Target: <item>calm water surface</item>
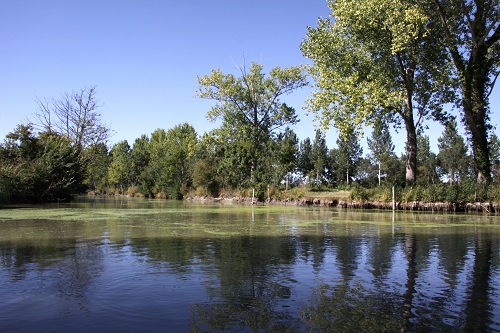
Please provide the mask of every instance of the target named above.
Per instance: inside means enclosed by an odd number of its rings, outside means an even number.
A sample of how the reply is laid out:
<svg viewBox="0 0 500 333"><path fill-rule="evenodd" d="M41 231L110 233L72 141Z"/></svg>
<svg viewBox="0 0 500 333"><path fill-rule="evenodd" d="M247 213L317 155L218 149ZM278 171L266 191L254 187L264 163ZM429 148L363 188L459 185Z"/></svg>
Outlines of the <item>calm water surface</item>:
<svg viewBox="0 0 500 333"><path fill-rule="evenodd" d="M295 207L252 207L207 205L139 199L82 199L66 205L0 210L0 332L343 332L500 332L500 217L488 215L454 215L375 212Z"/></svg>

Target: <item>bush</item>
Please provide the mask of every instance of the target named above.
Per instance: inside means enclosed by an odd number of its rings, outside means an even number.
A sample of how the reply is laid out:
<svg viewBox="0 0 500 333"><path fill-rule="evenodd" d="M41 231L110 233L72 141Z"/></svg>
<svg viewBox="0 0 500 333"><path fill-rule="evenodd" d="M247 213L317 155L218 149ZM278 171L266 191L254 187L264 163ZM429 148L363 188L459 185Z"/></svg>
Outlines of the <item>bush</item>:
<svg viewBox="0 0 500 333"><path fill-rule="evenodd" d="M352 188L352 189L350 193L350 199L353 200L366 201L369 199L369 195L368 190L361 186L357 184L355 184Z"/></svg>

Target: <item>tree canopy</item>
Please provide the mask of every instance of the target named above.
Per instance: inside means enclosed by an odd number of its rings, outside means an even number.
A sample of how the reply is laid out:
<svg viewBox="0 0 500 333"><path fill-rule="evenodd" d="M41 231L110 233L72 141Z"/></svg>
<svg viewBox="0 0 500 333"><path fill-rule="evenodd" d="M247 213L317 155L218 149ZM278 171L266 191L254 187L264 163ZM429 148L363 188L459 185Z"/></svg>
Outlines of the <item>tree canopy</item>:
<svg viewBox="0 0 500 333"><path fill-rule="evenodd" d="M315 81L315 90L308 102L307 106L310 111L316 114L323 127L328 127L331 122L340 130L341 135L346 136L353 130L361 130L363 126L372 124L375 119L384 117L396 125L403 124L407 134L407 181L415 182L417 174L417 148L416 131L426 117L433 116L437 119L441 118L442 103L450 98L447 72L448 60L442 48L436 47L440 42L439 36L428 33L429 15L427 7L416 1L406 0L391 1L353 0L328 1L332 17L319 20L316 28L308 27L307 36L301 45L302 53L314 61L310 71Z"/></svg>
<svg viewBox="0 0 500 333"><path fill-rule="evenodd" d="M270 140L277 130L283 130L287 126L296 124L298 120L295 109L280 100L281 97L307 85L306 74L302 66L298 66L286 68L274 67L267 76L263 71L263 65L253 62L248 70L245 65L240 70L241 76L237 77L232 74L224 74L220 69L212 70L211 74L203 76L198 78L199 87L197 93L200 98L215 100L216 104L207 114L208 120L222 119L222 124L213 134L219 137L224 142L229 143L223 154L231 172L240 172L240 176L236 175L233 180L244 178L249 179L244 174L250 174L250 181L264 181L263 175L268 173L264 170L271 167L268 152Z"/></svg>

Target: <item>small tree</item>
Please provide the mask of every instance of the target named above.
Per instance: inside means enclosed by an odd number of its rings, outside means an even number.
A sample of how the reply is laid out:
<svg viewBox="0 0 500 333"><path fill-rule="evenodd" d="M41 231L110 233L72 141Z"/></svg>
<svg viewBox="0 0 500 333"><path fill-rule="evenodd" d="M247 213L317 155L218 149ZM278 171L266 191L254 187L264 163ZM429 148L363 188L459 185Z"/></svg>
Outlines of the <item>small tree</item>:
<svg viewBox="0 0 500 333"><path fill-rule="evenodd" d="M351 180L356 174L358 164L361 158L363 153L363 149L360 145L357 136L353 130L346 136L339 136L336 142L338 147L336 151L335 157L336 163L338 167L338 175L344 175L345 177L346 184L349 185Z"/></svg>
<svg viewBox="0 0 500 333"><path fill-rule="evenodd" d="M313 168L315 183L318 184L325 182L326 178L326 172L328 164L328 149L325 138L323 134L320 130L316 130L315 137L314 141L312 145L311 156L311 160Z"/></svg>
<svg viewBox="0 0 500 333"><path fill-rule="evenodd" d="M296 169L298 152L298 139L294 131L287 127L284 132L279 134L277 140L277 167L279 175L279 182L284 176L285 180L285 190L289 190L288 189L291 173Z"/></svg>
<svg viewBox="0 0 500 333"><path fill-rule="evenodd" d="M115 144L114 144L110 152L111 157L111 161L108 172L108 177L110 185L115 187L119 187L120 194L123 194L125 189L127 189L130 184L131 177L130 158L130 147L127 140L123 140Z"/></svg>
<svg viewBox="0 0 500 333"><path fill-rule="evenodd" d="M394 155L394 147L387 123L382 119L378 118L374 125L372 134L371 138L367 139L368 146L371 151L371 156L373 160L378 166L378 185L381 186L382 169L386 170L391 159Z"/></svg>
<svg viewBox="0 0 500 333"><path fill-rule="evenodd" d="M309 137L300 142L299 146L298 159L298 171L303 175L301 176L306 177L313 171L314 167L312 160L312 146L311 141Z"/></svg>
<svg viewBox="0 0 500 333"><path fill-rule="evenodd" d="M464 171L466 168L465 162L466 162L465 156L467 155L467 150L463 138L457 133L457 124L455 119L451 118L446 124L445 129L441 137L438 138L438 145L439 151L438 156L440 167L448 176L448 178L450 185L454 182L458 182L464 175Z"/></svg>
<svg viewBox="0 0 500 333"><path fill-rule="evenodd" d="M418 144L418 169L421 176L419 181L424 184L434 184L438 182L439 178L437 170L438 163L436 154L431 151L429 140L429 136L423 135L419 133L417 138Z"/></svg>

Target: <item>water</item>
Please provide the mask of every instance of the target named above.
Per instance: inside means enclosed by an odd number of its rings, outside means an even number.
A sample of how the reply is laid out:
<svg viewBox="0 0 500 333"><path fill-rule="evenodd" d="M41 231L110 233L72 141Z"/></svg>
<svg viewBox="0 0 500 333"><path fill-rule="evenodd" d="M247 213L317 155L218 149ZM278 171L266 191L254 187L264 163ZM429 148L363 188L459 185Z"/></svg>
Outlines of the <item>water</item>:
<svg viewBox="0 0 500 333"><path fill-rule="evenodd" d="M226 206L142 199L101 199L83 198L71 204L0 210L0 332L272 332L471 332L500 332L500 217L488 215L441 215L285 207Z"/></svg>

